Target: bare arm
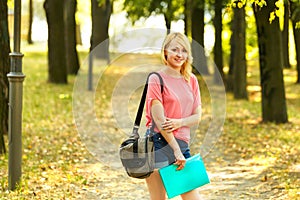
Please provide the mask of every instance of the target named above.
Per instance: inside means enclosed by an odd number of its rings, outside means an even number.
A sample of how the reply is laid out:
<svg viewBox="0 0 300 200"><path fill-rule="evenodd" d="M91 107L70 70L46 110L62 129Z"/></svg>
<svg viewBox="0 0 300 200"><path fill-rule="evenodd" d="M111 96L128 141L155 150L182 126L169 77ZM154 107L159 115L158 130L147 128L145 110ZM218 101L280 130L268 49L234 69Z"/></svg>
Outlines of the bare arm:
<svg viewBox="0 0 300 200"><path fill-rule="evenodd" d="M200 106L198 107L197 107L192 115L188 117L179 119L166 118L166 120L162 125L163 128L168 130L173 131L181 127L186 126L190 127L199 123L201 116L201 106Z"/></svg>
<svg viewBox="0 0 300 200"><path fill-rule="evenodd" d="M166 122L166 118L164 114L164 110L163 106L160 101L156 100L154 100L152 101L151 110L152 116L155 123L160 132L165 139L173 150L174 151L174 155L176 159L175 165L176 164L180 166L177 169L179 170L183 168L185 163L185 159L175 138L171 130L169 129L165 129L161 126Z"/></svg>

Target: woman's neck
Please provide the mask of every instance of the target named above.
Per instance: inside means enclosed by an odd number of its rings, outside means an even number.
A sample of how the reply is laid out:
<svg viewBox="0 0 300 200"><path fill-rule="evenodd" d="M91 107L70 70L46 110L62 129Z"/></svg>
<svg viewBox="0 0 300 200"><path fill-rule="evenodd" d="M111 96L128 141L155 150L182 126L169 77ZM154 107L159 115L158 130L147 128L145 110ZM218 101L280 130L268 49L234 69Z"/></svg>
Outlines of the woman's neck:
<svg viewBox="0 0 300 200"><path fill-rule="evenodd" d="M164 70L163 68L163 72L164 72L169 75L173 77L179 77L177 78L182 77L181 73L180 72L180 68L176 69L173 68L169 66L165 66Z"/></svg>

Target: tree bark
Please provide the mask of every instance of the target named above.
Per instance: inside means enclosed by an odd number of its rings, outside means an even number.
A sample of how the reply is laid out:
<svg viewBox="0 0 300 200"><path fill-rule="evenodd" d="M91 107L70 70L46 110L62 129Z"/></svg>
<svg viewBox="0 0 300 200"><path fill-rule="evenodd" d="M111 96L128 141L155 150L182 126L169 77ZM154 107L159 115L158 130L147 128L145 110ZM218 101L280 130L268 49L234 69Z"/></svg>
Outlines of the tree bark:
<svg viewBox="0 0 300 200"><path fill-rule="evenodd" d="M192 3L192 1L190 0L185 0L184 5L184 23L185 27L184 25L185 35L187 35L189 37L191 34L191 20L192 18L191 13L192 7L191 9Z"/></svg>
<svg viewBox="0 0 300 200"><path fill-rule="evenodd" d="M256 20L258 38L260 70L261 93L262 99L262 118L263 122L269 122L284 123L288 122L287 109L286 105L285 90L283 78L283 68L281 34L278 18L275 18L270 24L269 19L270 12L275 11L275 4L276 0L269 0L267 6L260 8L254 6L254 12Z"/></svg>
<svg viewBox="0 0 300 200"><path fill-rule="evenodd" d="M233 92L234 82L234 60L236 48L236 42L237 42L235 38L236 38L235 24L234 20L236 20L233 18L230 24L231 33L230 42L230 50L229 65L229 69L226 80L226 91L231 92Z"/></svg>
<svg viewBox="0 0 300 200"><path fill-rule="evenodd" d="M196 69L202 74L205 75L209 74L208 66L204 48L204 25L205 27L204 18L204 13L205 3L201 1L200 5L195 5L192 10L192 29L191 29L193 41L192 42L192 52L194 60L193 59L193 64Z"/></svg>
<svg viewBox="0 0 300 200"><path fill-rule="evenodd" d="M223 59L222 40L222 0L215 0L215 14L213 22L214 22L215 32L215 36L214 53L214 61L219 72L222 78L224 81L223 63ZM219 80L216 72L215 75L215 81L217 84L221 84L218 82L222 81L220 78Z"/></svg>
<svg viewBox="0 0 300 200"><path fill-rule="evenodd" d="M164 13L164 17L167 30L167 34L169 34L171 30L171 19L165 14Z"/></svg>
<svg viewBox="0 0 300 200"><path fill-rule="evenodd" d="M8 27L8 15L7 0L4 0L0 1L0 50L1 48L0 55L0 154L2 154L6 152L6 150L4 140L4 135L7 135L8 131L8 114L9 92L9 84L7 76L10 70L10 59L9 61L10 45Z"/></svg>
<svg viewBox="0 0 300 200"><path fill-rule="evenodd" d="M234 41L235 47L233 59L233 73L234 77L233 82L233 88L234 98L237 99L248 99L247 88L247 73L246 56L245 58L246 50L246 37L245 28L246 30L245 23L245 9L244 7L240 8L235 7L237 8L234 8L234 17L233 21L234 25Z"/></svg>
<svg viewBox="0 0 300 200"><path fill-rule="evenodd" d="M67 84L67 78L66 55L65 35L64 31L65 29L64 18L64 1L58 0L46 0L44 4L44 8L46 12L46 16L48 25L48 82L52 83Z"/></svg>
<svg viewBox="0 0 300 200"><path fill-rule="evenodd" d="M289 7L287 1L284 1L284 26L282 32L282 37L283 55L283 62L284 68L290 68L289 55L289 15L290 15L289 11Z"/></svg>
<svg viewBox="0 0 300 200"><path fill-rule="evenodd" d="M65 29L66 49L66 61L68 74L71 74L75 75L78 73L79 69L79 62L76 47L77 42L76 41L76 22L75 17L77 2L76 0L65 0Z"/></svg>
<svg viewBox="0 0 300 200"><path fill-rule="evenodd" d="M33 15L33 0L29 0L29 20L27 39L28 44L33 44L32 35L32 31Z"/></svg>
<svg viewBox="0 0 300 200"><path fill-rule="evenodd" d="M293 25L293 29L295 44L296 51L296 55L297 67L296 65L297 73L297 79L296 83L299 84L300 84L300 28L294 28L296 27L296 23L294 21ZM300 17L299 20L300 22Z"/></svg>
<svg viewBox="0 0 300 200"><path fill-rule="evenodd" d="M297 79L296 83L299 84L300 84L300 28L296 28L296 24L297 22L300 23L300 6L299 1L297 2L290 1L291 5L291 12L292 20L293 30L295 45L296 51L296 55L297 67L296 65L297 71Z"/></svg>
<svg viewBox="0 0 300 200"><path fill-rule="evenodd" d="M100 6L98 0L92 0L92 25L91 46L91 50L92 50L100 44L101 44L101 48L97 49L97 53L95 56L99 58L106 59L109 63L109 35L108 31L110 18L112 11L112 5L110 1L111 0L105 0Z"/></svg>

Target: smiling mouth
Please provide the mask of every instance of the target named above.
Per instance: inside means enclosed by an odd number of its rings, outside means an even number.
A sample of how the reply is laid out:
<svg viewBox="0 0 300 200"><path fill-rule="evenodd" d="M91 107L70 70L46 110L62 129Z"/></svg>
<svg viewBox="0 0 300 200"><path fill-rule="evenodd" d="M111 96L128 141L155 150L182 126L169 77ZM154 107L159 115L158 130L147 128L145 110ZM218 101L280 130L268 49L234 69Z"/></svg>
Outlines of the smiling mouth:
<svg viewBox="0 0 300 200"><path fill-rule="evenodd" d="M177 62L184 62L184 59L173 59Z"/></svg>

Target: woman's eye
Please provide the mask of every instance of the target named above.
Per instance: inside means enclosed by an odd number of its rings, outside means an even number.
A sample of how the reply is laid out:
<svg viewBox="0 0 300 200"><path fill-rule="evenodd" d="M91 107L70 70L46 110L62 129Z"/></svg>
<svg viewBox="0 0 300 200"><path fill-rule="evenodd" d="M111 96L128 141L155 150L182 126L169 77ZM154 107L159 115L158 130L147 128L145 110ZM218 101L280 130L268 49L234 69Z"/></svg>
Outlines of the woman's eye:
<svg viewBox="0 0 300 200"><path fill-rule="evenodd" d="M187 50L186 49L182 49L175 48L171 49L172 52L177 53L187 53Z"/></svg>

